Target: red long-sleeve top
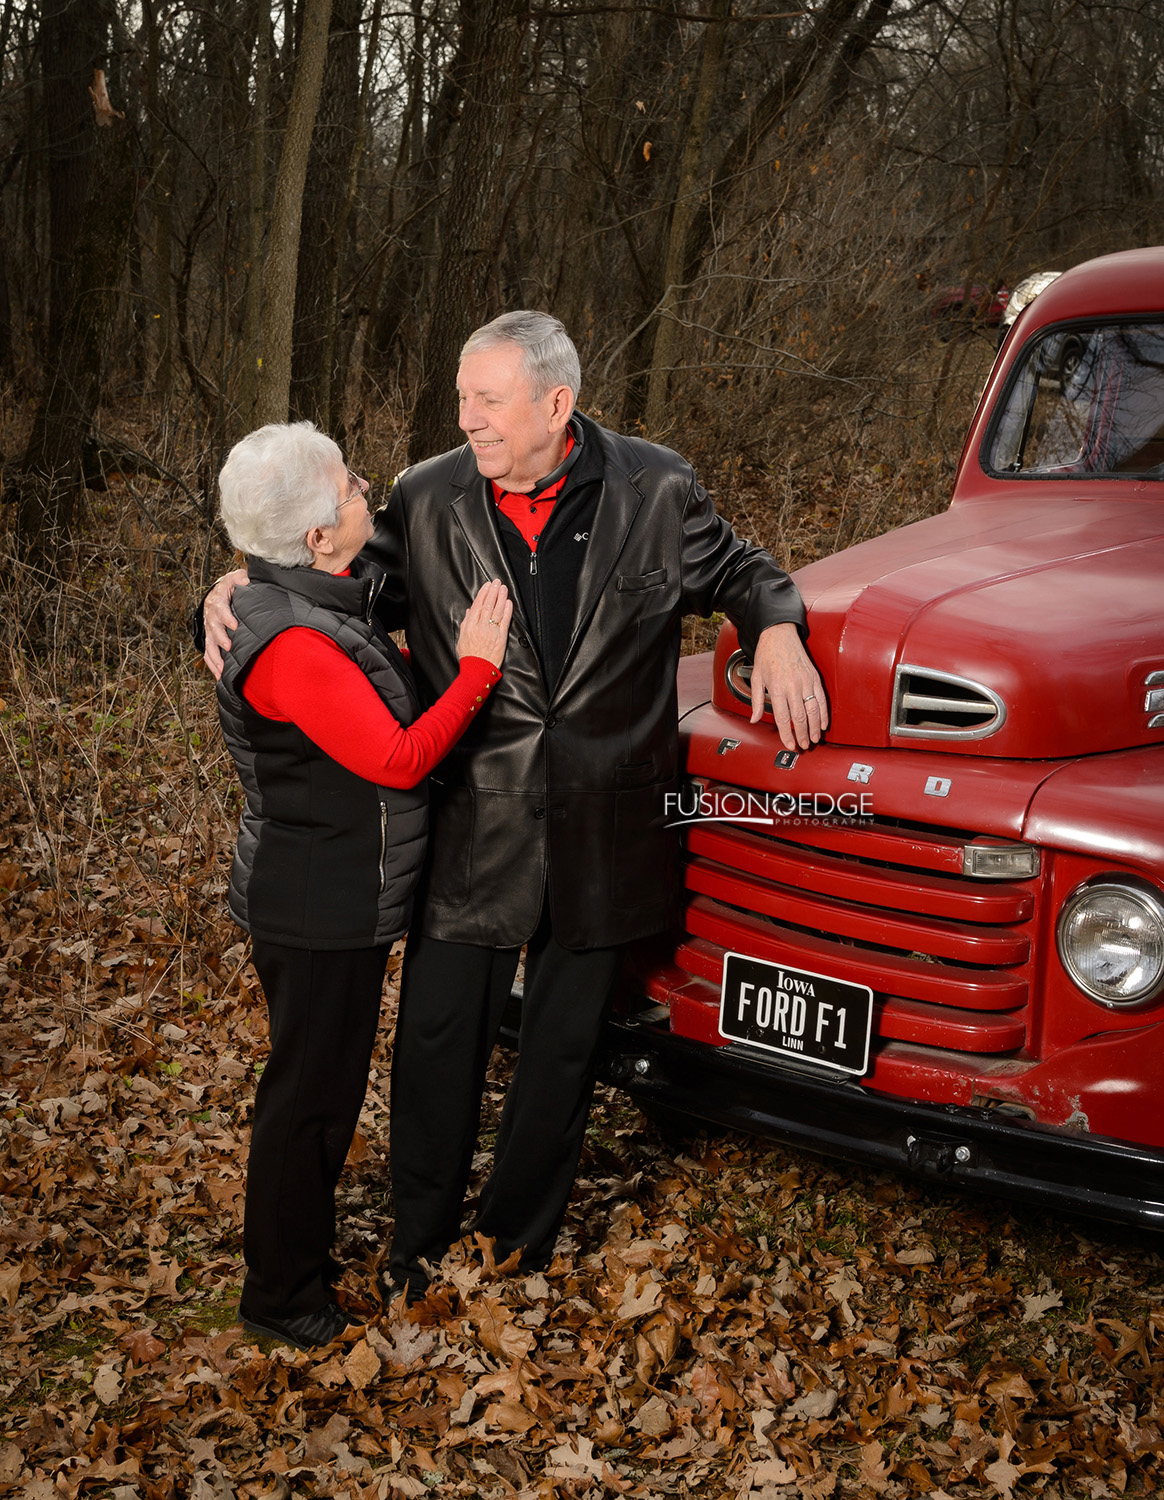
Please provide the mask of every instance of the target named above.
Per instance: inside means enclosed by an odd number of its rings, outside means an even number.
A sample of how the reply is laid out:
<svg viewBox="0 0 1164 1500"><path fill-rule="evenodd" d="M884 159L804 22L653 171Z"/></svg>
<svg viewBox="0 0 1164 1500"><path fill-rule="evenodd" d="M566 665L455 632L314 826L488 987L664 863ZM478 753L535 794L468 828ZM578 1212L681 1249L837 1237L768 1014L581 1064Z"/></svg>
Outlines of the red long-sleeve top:
<svg viewBox="0 0 1164 1500"><path fill-rule="evenodd" d="M462 657L458 676L440 698L409 727L402 726L379 697L367 676L333 640L308 627L292 627L278 635L256 658L241 690L247 703L266 718L294 724L323 751L351 772L382 786L413 788L440 762L481 707L502 673L482 657Z"/></svg>

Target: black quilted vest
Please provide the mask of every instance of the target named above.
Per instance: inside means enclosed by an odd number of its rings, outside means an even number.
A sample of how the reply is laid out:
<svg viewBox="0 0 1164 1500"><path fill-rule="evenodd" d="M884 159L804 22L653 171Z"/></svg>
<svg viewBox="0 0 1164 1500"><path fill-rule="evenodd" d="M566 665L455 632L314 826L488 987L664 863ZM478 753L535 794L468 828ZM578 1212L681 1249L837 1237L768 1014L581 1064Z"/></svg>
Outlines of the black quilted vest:
<svg viewBox="0 0 1164 1500"><path fill-rule="evenodd" d="M287 569L253 558L249 561L250 585L235 591L231 605L239 621L218 688L219 721L246 795L230 882L229 907L233 919L254 935L289 947L325 950L360 948L388 942L407 931L427 834L427 781L408 791L378 786L341 767L294 725L270 720L254 711L240 695L247 673L261 651L281 632L294 626L312 628L333 640L362 669L389 710L405 727L417 717L419 706L409 669L397 647L372 622L372 606L381 582L378 568L356 565L362 576L338 577L310 568Z"/></svg>

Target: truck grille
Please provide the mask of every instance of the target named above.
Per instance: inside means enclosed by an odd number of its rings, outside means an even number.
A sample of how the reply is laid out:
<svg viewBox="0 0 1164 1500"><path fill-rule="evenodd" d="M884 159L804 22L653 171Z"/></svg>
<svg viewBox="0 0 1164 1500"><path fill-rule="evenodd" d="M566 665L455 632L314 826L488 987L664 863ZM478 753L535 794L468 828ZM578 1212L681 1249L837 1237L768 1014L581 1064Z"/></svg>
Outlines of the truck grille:
<svg viewBox="0 0 1164 1500"><path fill-rule="evenodd" d="M947 740L983 739L1001 728L1006 719L1006 709L1002 699L990 689L969 680L932 669L923 669L902 664L896 669L890 729L891 736Z"/></svg>
<svg viewBox="0 0 1164 1500"><path fill-rule="evenodd" d="M874 1046L897 1043L996 1060L1022 1051L1027 1041L1032 939L1039 880L980 882L961 875L962 850L967 838L889 822L810 819L780 825L777 837L725 822L694 824L687 831L685 938L674 954L674 968L661 972L648 984L654 998L670 1004L672 1030L718 1044L718 1000L725 952L732 951L872 987L874 994Z"/></svg>

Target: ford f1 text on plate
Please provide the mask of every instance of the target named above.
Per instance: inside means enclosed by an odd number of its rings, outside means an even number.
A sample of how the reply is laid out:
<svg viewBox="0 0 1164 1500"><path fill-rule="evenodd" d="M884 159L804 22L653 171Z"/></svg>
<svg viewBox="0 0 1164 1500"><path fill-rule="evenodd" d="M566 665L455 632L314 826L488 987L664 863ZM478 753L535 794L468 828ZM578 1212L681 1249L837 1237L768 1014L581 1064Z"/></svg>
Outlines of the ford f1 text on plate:
<svg viewBox="0 0 1164 1500"><path fill-rule="evenodd" d="M832 719L825 742L804 755L781 752L769 724L749 724L749 666L727 625L713 653L680 664L682 723L691 804L771 809L770 818L692 818L687 824L684 930L635 956L634 981L608 1032L607 1073L645 1103L817 1150L1128 1222L1164 1224L1164 652L1164 248L1106 256L1059 275L1019 313L973 417L948 511L810 565L796 576L809 608L810 648L828 690ZM798 815L813 797L830 807L859 791L861 814Z"/></svg>

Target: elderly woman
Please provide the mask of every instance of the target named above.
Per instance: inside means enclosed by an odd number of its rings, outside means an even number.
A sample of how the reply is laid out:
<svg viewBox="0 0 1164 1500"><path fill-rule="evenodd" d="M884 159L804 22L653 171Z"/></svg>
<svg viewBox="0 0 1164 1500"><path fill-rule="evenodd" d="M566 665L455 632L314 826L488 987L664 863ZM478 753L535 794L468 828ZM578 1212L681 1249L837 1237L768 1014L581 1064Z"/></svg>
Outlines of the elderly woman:
<svg viewBox="0 0 1164 1500"><path fill-rule="evenodd" d="M247 1179L244 1244L247 1269L239 1313L247 1330L307 1349L328 1343L348 1325L333 1295L334 1192L362 1106L390 945L407 930L426 839L427 776L470 724L499 678L513 604L497 581L482 588L459 624L459 675L431 708L421 714L407 662L372 616L380 580L375 566L354 561L372 531L364 480L348 472L338 446L307 422L262 427L233 447L220 474L221 516L231 540L249 559L250 585L233 596L239 623L218 690L220 720L246 796L229 889L230 914L252 935L253 961L266 994L271 1052L257 1089Z"/></svg>

